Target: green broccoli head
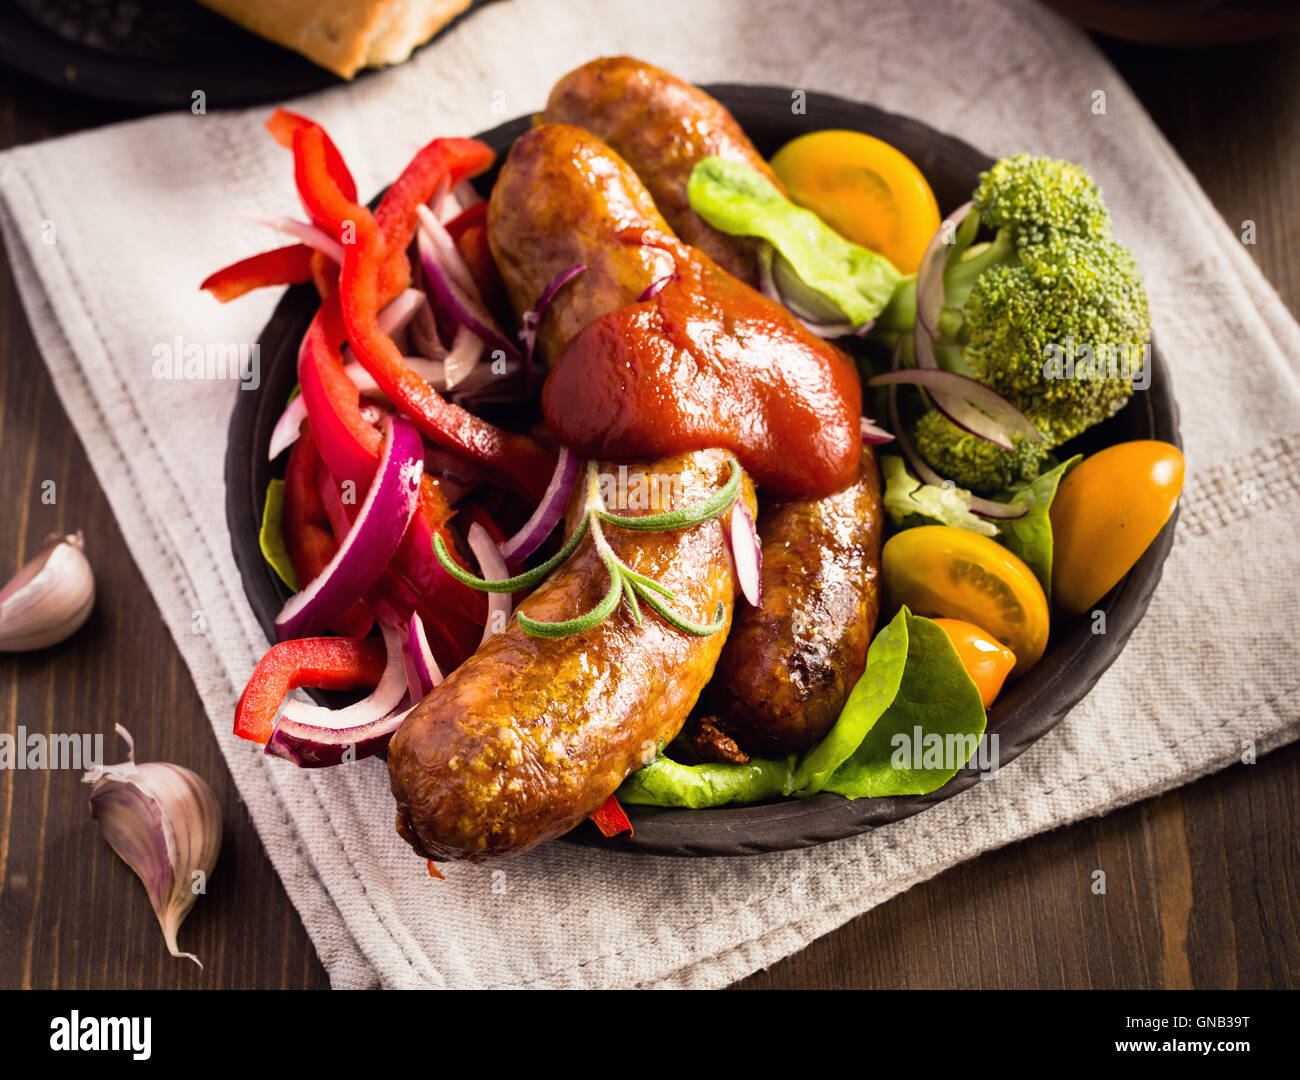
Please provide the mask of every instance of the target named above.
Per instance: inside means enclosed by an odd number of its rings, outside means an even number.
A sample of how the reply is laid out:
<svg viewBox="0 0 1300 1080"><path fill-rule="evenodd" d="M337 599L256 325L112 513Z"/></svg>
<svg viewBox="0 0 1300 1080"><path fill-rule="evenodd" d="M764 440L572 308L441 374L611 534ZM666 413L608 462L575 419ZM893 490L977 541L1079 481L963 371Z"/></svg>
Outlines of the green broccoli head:
<svg viewBox="0 0 1300 1080"><path fill-rule="evenodd" d="M1035 476L1050 450L1111 416L1131 398L1134 364L1146 360L1142 350L1151 340L1148 301L1133 254L1110 236L1110 220L1099 189L1084 169L1067 162L1023 154L1000 160L982 176L973 197L973 212L959 229L944 269L944 308L939 314L934 351L940 366L974 377L1006 398L1028 417L1044 438L1041 443L1017 440L1013 452L963 432L932 409L915 426L916 448L938 473L980 493L998 492ZM892 343L910 338L916 321L915 278L904 282L877 324L877 339ZM994 230L993 240L975 243L980 227Z"/></svg>
<svg viewBox="0 0 1300 1080"><path fill-rule="evenodd" d="M939 475L970 491L983 495L995 494L1037 476L1048 454L1046 444L1012 437L1015 449L1008 451L986 440L963 431L932 408L921 415L912 431L912 440L917 451Z"/></svg>
<svg viewBox="0 0 1300 1080"><path fill-rule="evenodd" d="M1131 397L1133 365L1151 336L1147 297L1133 255L1110 238L1086 238L1057 234L1045 243L1023 248L1018 264L991 267L974 282L964 309L961 335L965 343L963 358L975 377L1014 403L1035 425L1052 448L1111 416Z"/></svg>
<svg viewBox="0 0 1300 1080"><path fill-rule="evenodd" d="M1099 188L1085 170L1070 163L1046 157L1020 154L999 160L990 170L980 175L980 182L973 196L974 208L979 214L981 224L997 230L1007 230L1016 248L1044 242L1059 233L1094 239L1105 236L1110 232L1110 219Z"/></svg>

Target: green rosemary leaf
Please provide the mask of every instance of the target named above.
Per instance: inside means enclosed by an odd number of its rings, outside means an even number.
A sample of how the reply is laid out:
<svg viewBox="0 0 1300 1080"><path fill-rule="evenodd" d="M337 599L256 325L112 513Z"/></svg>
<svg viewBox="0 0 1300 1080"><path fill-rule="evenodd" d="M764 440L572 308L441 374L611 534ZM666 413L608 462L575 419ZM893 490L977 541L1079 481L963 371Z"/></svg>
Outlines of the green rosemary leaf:
<svg viewBox="0 0 1300 1080"><path fill-rule="evenodd" d="M624 575L634 583L657 592L670 602L675 603L677 599L676 595L669 589L656 580L636 572L625 564L620 562L620 567Z"/></svg>
<svg viewBox="0 0 1300 1080"><path fill-rule="evenodd" d="M642 625L642 618L640 608L632 582L628 581L624 575L623 584L623 590L634 620L637 626Z"/></svg>
<svg viewBox="0 0 1300 1080"><path fill-rule="evenodd" d="M607 618L617 607L623 593L623 579L618 564L606 559L605 563L612 579L609 591L599 604L590 611L575 618L558 622L535 620L521 613L517 616L520 627L531 636L546 638L561 638L587 631Z"/></svg>
<svg viewBox="0 0 1300 1080"><path fill-rule="evenodd" d="M676 629L689 635L703 637L712 635L720 631L726 622L725 610L722 604L718 603L713 622L708 624L697 623L682 616L669 607L658 597L638 583L633 583L632 588L638 592L642 600L664 620Z"/></svg>
<svg viewBox="0 0 1300 1080"><path fill-rule="evenodd" d="M571 555L581 541L587 530L589 518L585 518L560 551L540 565L519 575L506 579L491 582L468 573L451 559L441 535L435 533L433 541L434 553L441 565L457 580L480 591L499 593L508 593L531 588L540 582Z"/></svg>
<svg viewBox="0 0 1300 1080"><path fill-rule="evenodd" d="M741 472L738 462L733 458L727 458L730 474L726 484L711 495L695 504L678 510L636 517L617 515L602 509L597 511L603 520L620 528L636 531L669 531L697 525L716 516L730 507L737 496L740 488Z"/></svg>

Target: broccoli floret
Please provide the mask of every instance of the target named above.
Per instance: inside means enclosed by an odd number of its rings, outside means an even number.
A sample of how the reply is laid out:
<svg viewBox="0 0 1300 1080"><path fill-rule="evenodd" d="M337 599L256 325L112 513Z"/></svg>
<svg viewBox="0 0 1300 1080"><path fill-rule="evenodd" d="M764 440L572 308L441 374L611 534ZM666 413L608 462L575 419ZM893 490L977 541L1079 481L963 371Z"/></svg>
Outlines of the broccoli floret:
<svg viewBox="0 0 1300 1080"><path fill-rule="evenodd" d="M1007 229L1017 248L1045 241L1055 234L1063 233L1083 237L1099 238L1110 234L1110 220L1100 190L1084 169L1068 162L1025 154L1021 154L999 160L989 171L981 174L979 185L973 195L974 210L978 212L982 224L994 229Z"/></svg>
<svg viewBox="0 0 1300 1080"><path fill-rule="evenodd" d="M962 314L962 358L971 374L1018 406L1053 448L1117 412L1132 395L1132 375L1150 335L1148 302L1131 252L1107 238L1087 239L1058 235L1045 245L1024 250L1020 265L993 267L975 282Z"/></svg>
<svg viewBox="0 0 1300 1080"><path fill-rule="evenodd" d="M916 449L931 467L943 477L976 494L990 495L1036 477L1048 455L1046 444L1013 436L1014 450L1008 451L991 442L963 431L955 426L936 410L929 410L922 414L912 431L912 440Z"/></svg>
<svg viewBox="0 0 1300 1080"><path fill-rule="evenodd" d="M1028 479L1014 474L1044 460L1049 450L1114 414L1132 395L1131 377L1150 338L1148 301L1134 256L1110 236L1110 220L1098 187L1082 168L1062 161L1023 154L1001 160L980 177L971 212L958 230L944 269L944 306L939 316L934 350L940 366L973 376L1001 394L1025 414L1043 436L1043 444L1021 443L1013 453L962 432L938 415L927 415L917 427L918 448L934 469L972 490L989 491L1009 486L992 478ZM890 346L912 335L916 317L915 278L903 281L872 335ZM996 230L991 242L974 243L981 226Z"/></svg>

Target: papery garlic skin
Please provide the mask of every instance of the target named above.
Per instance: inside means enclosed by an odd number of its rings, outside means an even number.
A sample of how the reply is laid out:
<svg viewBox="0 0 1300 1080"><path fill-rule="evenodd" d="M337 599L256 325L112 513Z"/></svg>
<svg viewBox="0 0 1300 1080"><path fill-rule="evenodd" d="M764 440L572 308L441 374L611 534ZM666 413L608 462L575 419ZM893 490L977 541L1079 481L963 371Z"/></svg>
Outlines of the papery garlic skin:
<svg viewBox="0 0 1300 1080"><path fill-rule="evenodd" d="M128 761L115 765L99 766L83 775L83 782L94 784L90 798L91 814L100 824L106 841L144 882L171 956L189 958L202 967L196 955L178 950L177 931L197 899L195 875L200 872L204 888L217 860L222 836L220 808L210 786L190 769L166 763L135 764L133 739L120 723L114 727L129 746Z"/></svg>
<svg viewBox="0 0 1300 1080"><path fill-rule="evenodd" d="M41 553L26 564L0 591L0 652L21 652L44 648L64 640L84 624L94 606L95 584L93 572L85 556L83 535L79 532L74 535L49 537Z"/></svg>

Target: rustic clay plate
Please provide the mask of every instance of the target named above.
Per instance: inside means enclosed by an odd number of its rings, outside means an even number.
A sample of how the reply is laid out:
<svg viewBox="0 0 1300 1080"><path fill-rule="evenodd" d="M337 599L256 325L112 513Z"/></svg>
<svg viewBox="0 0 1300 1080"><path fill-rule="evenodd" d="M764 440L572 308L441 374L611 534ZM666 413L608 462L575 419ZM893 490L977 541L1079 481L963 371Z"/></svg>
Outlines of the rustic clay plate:
<svg viewBox="0 0 1300 1080"><path fill-rule="evenodd" d="M588 823L568 836L572 841L649 854L710 856L750 854L797 848L843 838L915 814L978 783L981 773L968 768L931 795L849 800L833 794L734 808L691 810L628 807L635 834L606 840ZM274 618L289 593L260 555L258 533L267 482L284 467L264 460L270 433L296 380L297 347L316 306L314 289L301 285L288 290L260 337L263 379L259 390L239 393L232 418L226 464L228 521L235 555L250 603L271 640ZM1173 539L1172 519L1132 570L1101 603L1107 614L1107 633L1094 636L1087 619L1058 619L1046 654L1027 676L1010 686L989 713L988 732L999 736L999 764L1006 765L1063 719L1117 657L1145 611ZM720 85L707 88L733 113L765 157L799 134L823 128L855 129L874 135L899 148L924 171L945 214L966 200L992 159L965 143L911 119L829 95L808 93L801 113L793 112L791 89L765 86ZM1065 449L1088 452L1131 439L1159 439L1179 445L1178 416L1167 367L1155 348L1152 381L1121 412ZM503 157L514 140L529 128L531 117L521 117L479 136ZM478 181L485 195L495 177L494 171Z"/></svg>

